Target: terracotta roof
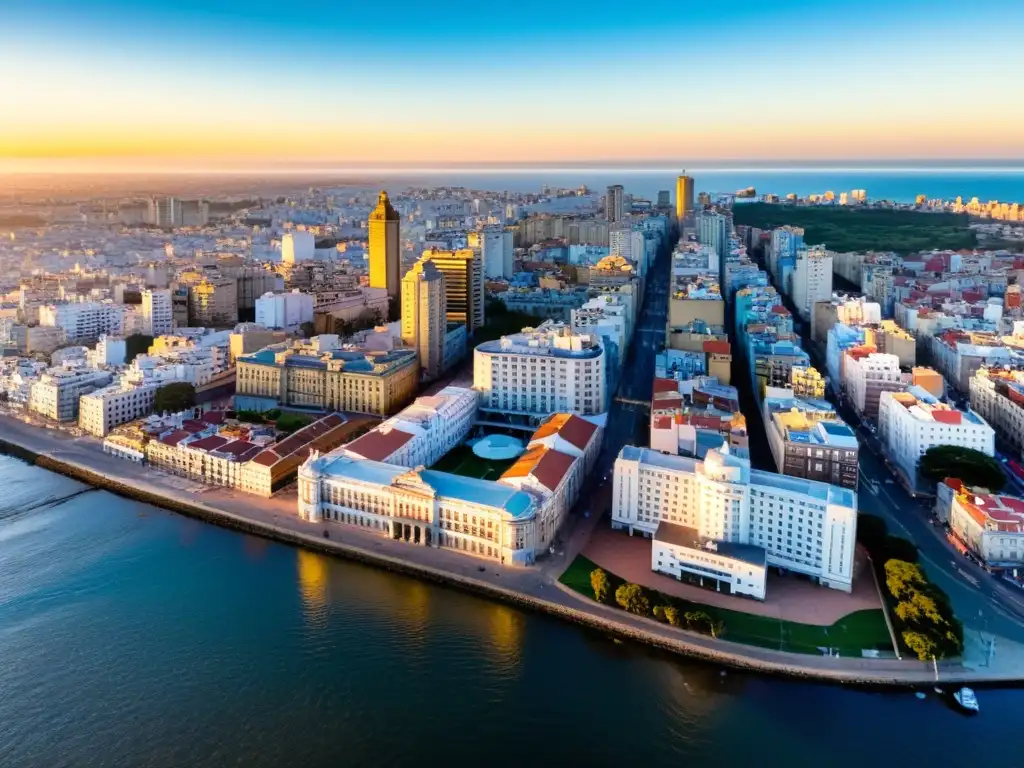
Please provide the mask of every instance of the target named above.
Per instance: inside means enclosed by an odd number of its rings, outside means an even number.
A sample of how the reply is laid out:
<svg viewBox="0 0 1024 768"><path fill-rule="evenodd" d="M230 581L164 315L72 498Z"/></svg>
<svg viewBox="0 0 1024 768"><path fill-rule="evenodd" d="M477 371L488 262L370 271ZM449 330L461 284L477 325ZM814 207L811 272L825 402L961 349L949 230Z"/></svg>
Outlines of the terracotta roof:
<svg viewBox="0 0 1024 768"><path fill-rule="evenodd" d="M190 432L183 430L176 430L160 439L160 442L170 446L176 446L184 439L190 436Z"/></svg>
<svg viewBox="0 0 1024 768"><path fill-rule="evenodd" d="M549 449L545 445L539 444L535 444L529 448L502 474L501 479L509 478L526 477L530 475L534 470L538 463Z"/></svg>
<svg viewBox="0 0 1024 768"><path fill-rule="evenodd" d="M183 430L191 434L203 431L209 427L209 425L199 420L189 419L183 421L182 426Z"/></svg>
<svg viewBox="0 0 1024 768"><path fill-rule="evenodd" d="M253 444L243 440L235 440L215 450L219 453L224 453L237 457L247 452L253 448L259 446L254 446Z"/></svg>
<svg viewBox="0 0 1024 768"><path fill-rule="evenodd" d="M729 342L724 340L711 340L703 342L703 352L710 354L727 354L731 353L731 347Z"/></svg>
<svg viewBox="0 0 1024 768"><path fill-rule="evenodd" d="M654 378L653 383L653 391L655 394L661 392L679 392L679 383L675 379L663 378Z"/></svg>
<svg viewBox="0 0 1024 768"><path fill-rule="evenodd" d="M270 467L282 458L276 454L273 449L265 449L253 458L252 461L263 466Z"/></svg>
<svg viewBox="0 0 1024 768"><path fill-rule="evenodd" d="M540 426L531 439L538 440L556 434L580 450L584 450L597 429L597 426L573 414L558 413L550 416Z"/></svg>
<svg viewBox="0 0 1024 768"><path fill-rule="evenodd" d="M189 444L188 447L204 451L209 451L216 450L230 442L226 439L217 435L212 435Z"/></svg>
<svg viewBox="0 0 1024 768"><path fill-rule="evenodd" d="M962 421L962 416L959 411L938 409L933 409L931 413L933 419L938 422L953 425L959 425Z"/></svg>
<svg viewBox="0 0 1024 768"><path fill-rule="evenodd" d="M396 428L391 428L385 431L378 427L346 445L345 448L367 459L375 461L383 461L413 438L412 434Z"/></svg>
<svg viewBox="0 0 1024 768"><path fill-rule="evenodd" d="M226 415L224 411L210 411L203 414L201 418L202 421L208 424L220 424L225 421Z"/></svg>
<svg viewBox="0 0 1024 768"><path fill-rule="evenodd" d="M548 450L540 459L533 471L533 476L543 485L552 491L556 490L558 486L575 461L574 457L556 450Z"/></svg>

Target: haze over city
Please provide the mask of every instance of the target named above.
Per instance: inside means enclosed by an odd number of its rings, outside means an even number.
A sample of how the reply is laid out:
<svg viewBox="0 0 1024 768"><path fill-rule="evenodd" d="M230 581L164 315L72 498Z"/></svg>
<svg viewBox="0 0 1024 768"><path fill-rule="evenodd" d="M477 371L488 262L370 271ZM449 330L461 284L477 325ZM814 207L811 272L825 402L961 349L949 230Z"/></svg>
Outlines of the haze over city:
<svg viewBox="0 0 1024 768"><path fill-rule="evenodd" d="M1013 98L1024 56L1014 36L1024 23L1024 4L1005 0L975 6L918 0L896 4L874 0L851 5L789 0L768 4L746 0L728 5L657 2L632 15L610 4L552 8L532 0L514 8L466 3L434 5L400 2L379 13L347 3L195 2L16 0L0 7L0 68L13 75L0 80L0 161L5 169L89 169L150 168L239 169L297 162L421 166L455 163L616 161L621 160L1003 158L1024 156L1024 106Z"/></svg>

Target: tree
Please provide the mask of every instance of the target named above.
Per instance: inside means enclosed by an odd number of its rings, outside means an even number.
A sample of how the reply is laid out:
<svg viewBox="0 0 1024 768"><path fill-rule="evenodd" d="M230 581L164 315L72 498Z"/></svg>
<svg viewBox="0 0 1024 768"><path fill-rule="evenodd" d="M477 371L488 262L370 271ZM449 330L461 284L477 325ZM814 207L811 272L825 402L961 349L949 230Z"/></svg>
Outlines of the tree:
<svg viewBox="0 0 1024 768"><path fill-rule="evenodd" d="M590 581L594 594L594 599L600 603L607 603L609 598L610 590L610 581L606 572L602 568L597 568L590 573Z"/></svg>
<svg viewBox="0 0 1024 768"><path fill-rule="evenodd" d="M883 563L893 559L912 563L917 563L919 554L917 547L910 541L904 538L896 536L890 534L886 536L883 542Z"/></svg>
<svg viewBox="0 0 1024 768"><path fill-rule="evenodd" d="M895 610L900 619L906 622L921 622L928 621L934 624L945 624L947 620L941 615L939 607L935 600L925 593L915 591L906 599L897 604Z"/></svg>
<svg viewBox="0 0 1024 768"><path fill-rule="evenodd" d="M919 468L921 475L932 482L938 483L948 478L958 478L968 486L985 488L991 491L1000 491L1007 480L999 462L981 451L966 447L947 445L931 447L921 458Z"/></svg>
<svg viewBox="0 0 1024 768"><path fill-rule="evenodd" d="M302 333L305 338L312 338L316 332L314 323L308 321L300 324L300 329Z"/></svg>
<svg viewBox="0 0 1024 768"><path fill-rule="evenodd" d="M665 607L664 612L665 618L673 627L681 627L681 617L678 609L674 606L669 606Z"/></svg>
<svg viewBox="0 0 1024 768"><path fill-rule="evenodd" d="M929 661L935 658L943 658L944 654L940 650L934 640L929 636L923 633L911 630L905 630L902 634L902 638L905 645L916 654L919 660L924 661Z"/></svg>
<svg viewBox="0 0 1024 768"><path fill-rule="evenodd" d="M706 634L715 634L714 630L718 627L709 614L703 611L689 611L684 614L684 619L687 627L692 630Z"/></svg>
<svg viewBox="0 0 1024 768"><path fill-rule="evenodd" d="M643 588L639 585L631 583L626 583L619 586L615 593L616 602L626 611L639 615L646 616L649 612L650 607L649 600Z"/></svg>
<svg viewBox="0 0 1024 768"><path fill-rule="evenodd" d="M887 562L884 567L887 587L891 593L898 601L911 596L925 586L926 582L924 575L919 566L903 561L893 559Z"/></svg>
<svg viewBox="0 0 1024 768"><path fill-rule="evenodd" d="M194 407L196 400L195 387L190 383L184 382L176 382L160 386L155 394L154 409L155 413L176 413Z"/></svg>
<svg viewBox="0 0 1024 768"><path fill-rule="evenodd" d="M661 605L656 605L653 609L653 615L655 619L662 622L666 621L665 612L665 606Z"/></svg>
<svg viewBox="0 0 1024 768"><path fill-rule="evenodd" d="M275 423L275 429L286 434L290 434L312 423L312 418L301 414L291 413L284 413L278 417Z"/></svg>
<svg viewBox="0 0 1024 768"><path fill-rule="evenodd" d="M125 338L126 354L126 362L130 363L140 354L146 353L155 339L151 336L142 334L133 334Z"/></svg>

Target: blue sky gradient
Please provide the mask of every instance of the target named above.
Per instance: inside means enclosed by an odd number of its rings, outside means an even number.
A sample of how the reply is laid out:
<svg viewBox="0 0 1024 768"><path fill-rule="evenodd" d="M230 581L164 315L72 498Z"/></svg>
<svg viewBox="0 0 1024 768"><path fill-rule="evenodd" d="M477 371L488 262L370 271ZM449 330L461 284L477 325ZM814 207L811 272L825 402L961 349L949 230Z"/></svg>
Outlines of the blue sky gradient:
<svg viewBox="0 0 1024 768"><path fill-rule="evenodd" d="M413 163L609 159L1024 157L1024 43L1024 1L997 0L973 7L951 2L864 0L858 4L739 0L725 5L654 1L634 7L617 3L423 3L353 4L317 0L292 3L232 0L81 0L6 0L0 4L0 102L12 108L0 111L0 159L145 158L226 162L310 160Z"/></svg>

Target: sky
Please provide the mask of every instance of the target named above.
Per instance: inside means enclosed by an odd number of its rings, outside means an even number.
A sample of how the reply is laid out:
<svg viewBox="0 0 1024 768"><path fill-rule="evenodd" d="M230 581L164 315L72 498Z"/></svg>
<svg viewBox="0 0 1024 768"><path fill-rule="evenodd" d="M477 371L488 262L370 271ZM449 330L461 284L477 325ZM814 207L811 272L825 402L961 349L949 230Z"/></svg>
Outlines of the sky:
<svg viewBox="0 0 1024 768"><path fill-rule="evenodd" d="M944 0L860 0L854 3L801 0L733 0L727 3L656 0L634 5L606 0L498 3L460 0L352 4L342 0L0 0L0 169L69 167L198 169L314 165L337 167L441 167L449 164L868 160L1024 158L1024 44L1024 1L995 0L974 4Z"/></svg>

